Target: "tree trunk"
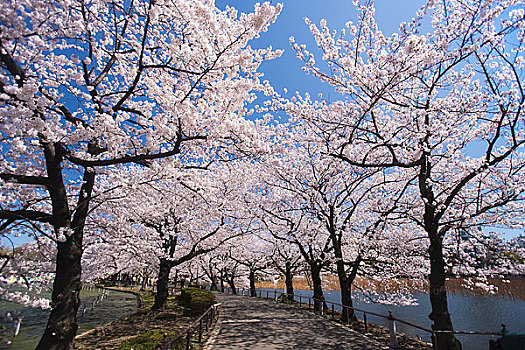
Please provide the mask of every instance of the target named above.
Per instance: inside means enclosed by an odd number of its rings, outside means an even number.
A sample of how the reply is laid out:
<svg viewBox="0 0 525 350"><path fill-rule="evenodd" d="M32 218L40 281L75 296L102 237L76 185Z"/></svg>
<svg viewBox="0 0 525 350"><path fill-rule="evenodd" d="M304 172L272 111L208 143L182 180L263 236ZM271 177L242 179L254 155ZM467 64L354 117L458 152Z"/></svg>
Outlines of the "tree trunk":
<svg viewBox="0 0 525 350"><path fill-rule="evenodd" d="M76 315L80 304L79 294L81 287L81 268L80 263L82 254L82 250L71 236L66 242L58 244L56 265L57 263L56 276L53 284L52 303L52 308L45 331L36 349L41 350L47 349L60 350L72 349L72 344L78 328Z"/></svg>
<svg viewBox="0 0 525 350"><path fill-rule="evenodd" d="M432 227L428 231L431 243L429 249L430 260L431 264L430 285L430 299L432 311L429 317L433 322L432 329L439 330L452 331L453 327L448 309L447 294L445 284L445 266L443 254L442 238L438 236L437 229ZM446 333L436 333L437 350L461 350L461 344L454 334Z"/></svg>
<svg viewBox="0 0 525 350"><path fill-rule="evenodd" d="M131 285L131 281L130 277L128 273L124 273L126 274L123 274L123 281L124 287L129 287Z"/></svg>
<svg viewBox="0 0 525 350"><path fill-rule="evenodd" d="M141 285L141 289L139 290L144 291L146 289L148 280L149 278L149 274L145 273L144 274L142 277Z"/></svg>
<svg viewBox="0 0 525 350"><path fill-rule="evenodd" d="M357 318L353 309L352 310L353 304L351 292L353 280L354 280L357 273L357 269L359 265L359 257L354 263L351 274L347 274L344 261L340 237L337 236L335 229L330 229L330 236L332 241L332 245L334 249L334 254L337 260L336 263L338 277L341 293L341 302L343 306L342 315L342 322L347 323L350 321L356 321Z"/></svg>
<svg viewBox="0 0 525 350"><path fill-rule="evenodd" d="M155 300L154 304L150 310L158 310L165 304L168 297L169 291L168 292L169 277L172 266L172 264L169 260L161 258L160 261L160 265L158 277L157 282L157 290L155 296Z"/></svg>
<svg viewBox="0 0 525 350"><path fill-rule="evenodd" d="M418 177L419 188L421 197L424 201L424 227L430 240L429 253L431 270L430 274L429 293L432 312L428 317L433 321L432 330L452 331L453 328L448 308L447 296L445 284L445 264L443 254L443 237L447 229L443 227L443 232L439 232L439 219L441 215L437 210L435 202L435 197L430 180L431 176L432 165L429 159L428 151L423 151L421 158L421 165ZM435 348L438 350L461 350L461 344L453 334L449 333L437 333ZM427 118L424 123L429 125Z"/></svg>
<svg viewBox="0 0 525 350"><path fill-rule="evenodd" d="M218 286L214 275L211 279L210 277L211 283L210 290L213 291L218 291Z"/></svg>
<svg viewBox="0 0 525 350"><path fill-rule="evenodd" d="M35 350L71 350L78 327L77 320L77 313L80 303L79 295L81 288L81 267L83 232L95 179L95 173L89 169L85 169L81 188L74 217L71 223L66 194L61 172L61 156L56 154L57 150L50 145L46 145L45 151L47 170L50 181L49 190L52 199L54 223L54 228L56 233L68 228L73 231L71 235L67 235L65 242L57 243L56 271L51 300L51 312L44 333Z"/></svg>
<svg viewBox="0 0 525 350"><path fill-rule="evenodd" d="M359 258L354 262L351 274L347 274L342 250L341 235L338 235L333 225L329 226L330 236L334 250L334 255L336 258L336 265L341 294L341 302L343 306L342 313L342 322L346 323L357 320L353 308L352 310L353 304L351 290L353 281L357 273L357 268L359 265ZM330 211L331 216L329 217L333 218L333 207Z"/></svg>
<svg viewBox="0 0 525 350"><path fill-rule="evenodd" d="M210 263L209 268L209 270L207 270L204 266L203 268L205 275L209 278L210 282L210 290L213 291L218 291L218 287L216 275L213 273L214 269L212 265Z"/></svg>
<svg viewBox="0 0 525 350"><path fill-rule="evenodd" d="M255 297L257 296L256 292L255 281L255 272L254 270L250 270L249 275L250 291L250 295L251 297Z"/></svg>
<svg viewBox="0 0 525 350"><path fill-rule="evenodd" d="M118 277L118 273L116 273L112 275L109 278L109 282L111 286L115 286L116 285L118 281L117 282Z"/></svg>
<svg viewBox="0 0 525 350"><path fill-rule="evenodd" d="M225 275L224 277L224 271L222 268L220 271L220 277L219 275L220 281L220 292L223 293L225 292L224 279Z"/></svg>
<svg viewBox="0 0 525 350"><path fill-rule="evenodd" d="M295 301L294 300L293 278L293 276L292 269L289 262L286 262L285 271L285 280L287 299L291 302Z"/></svg>
<svg viewBox="0 0 525 350"><path fill-rule="evenodd" d="M353 302L351 294L352 288L352 281L346 274L342 275L338 272L339 281L341 292L341 299L342 305L347 307L342 313L342 319L341 317L342 322L346 323L350 321L356 321L357 318L353 309Z"/></svg>
<svg viewBox="0 0 525 350"><path fill-rule="evenodd" d="M321 303L325 304L324 303L324 297L322 287L322 283L320 274L321 270L321 266L316 264L310 264L310 270L312 278L313 286L314 309L314 310L319 311L321 310Z"/></svg>
<svg viewBox="0 0 525 350"><path fill-rule="evenodd" d="M233 296L234 295L237 295L237 292L234 279L234 275L232 274L228 279L227 277L227 281L232 291Z"/></svg>

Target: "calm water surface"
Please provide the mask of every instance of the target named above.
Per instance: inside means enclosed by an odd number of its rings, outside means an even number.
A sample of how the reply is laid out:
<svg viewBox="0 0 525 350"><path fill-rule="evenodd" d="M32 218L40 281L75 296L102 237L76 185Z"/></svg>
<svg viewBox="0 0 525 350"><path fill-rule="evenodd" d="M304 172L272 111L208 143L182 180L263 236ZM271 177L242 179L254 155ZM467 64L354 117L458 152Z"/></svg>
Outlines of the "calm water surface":
<svg viewBox="0 0 525 350"><path fill-rule="evenodd" d="M27 308L10 302L0 301L0 324L6 328L0 333L12 342L10 345L0 344L0 349L13 350L34 350L45 328L49 314L49 310ZM106 323L124 317L138 310L138 301L136 296L131 294L114 291L110 291L106 297L92 308L93 302L104 290L96 288L86 289L81 291L81 304L78 314L79 329L77 335ZM13 337L17 318L22 317L20 332L16 338ZM13 316L15 322L7 320L5 316L8 312Z"/></svg>
<svg viewBox="0 0 525 350"><path fill-rule="evenodd" d="M453 293L448 293L449 310L455 329L459 331L475 331L498 332L502 330L501 323L505 324L509 332L525 333L525 301L504 296L470 295L465 295ZM359 300L354 300L354 307L388 316L389 309L394 316L431 329L431 322L428 318L431 308L428 294L419 293L414 295L418 301L418 306L398 306L367 303ZM488 341L497 337L478 335L457 335L463 346L463 350L489 350ZM430 334L400 323L396 323L398 331L415 337L419 336L423 340L430 342ZM325 299L329 301L340 303L340 291L325 291ZM367 315L367 321L387 327L386 319L371 315ZM314 293L310 290L295 290L297 301L299 295L311 297ZM357 316L362 319L362 313L356 312ZM264 291L268 290L273 291L274 289L260 288Z"/></svg>

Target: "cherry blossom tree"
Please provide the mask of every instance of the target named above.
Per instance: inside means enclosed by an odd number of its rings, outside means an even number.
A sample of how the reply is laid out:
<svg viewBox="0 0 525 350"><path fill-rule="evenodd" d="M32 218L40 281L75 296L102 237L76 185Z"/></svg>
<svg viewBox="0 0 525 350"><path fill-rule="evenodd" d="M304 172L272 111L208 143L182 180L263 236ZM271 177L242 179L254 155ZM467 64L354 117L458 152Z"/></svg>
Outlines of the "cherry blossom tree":
<svg viewBox="0 0 525 350"><path fill-rule="evenodd" d="M49 292L49 284L53 277L53 271L55 252L54 246L52 241L43 238L37 241L31 242L18 247L0 247L0 258L3 259L0 268L0 299L16 303L29 307L46 309L50 309L50 299L41 296L41 293ZM31 295L23 290L31 291Z"/></svg>
<svg viewBox="0 0 525 350"><path fill-rule="evenodd" d="M281 274L284 278L287 299L292 303L294 300L294 292L293 279L295 275L305 267L300 253L296 246L290 242L279 239L277 239L273 233L269 237L265 238L271 245L271 249L272 251L269 256L271 262L271 266Z"/></svg>
<svg viewBox="0 0 525 350"><path fill-rule="evenodd" d="M255 99L254 90L268 90L269 86L260 81L257 69L262 61L278 56L279 52L253 49L246 44L265 30L280 12L281 5L257 4L252 14L238 14L234 7L220 11L209 1L158 0L120 1L56 1L42 2L2 0L0 19L0 91L1 105L0 133L2 140L0 163L0 178L2 182L0 218L3 222L23 221L44 224L57 242L56 276L54 280L50 318L38 349L67 349L71 347L77 328L76 316L79 300L84 227L97 175L101 168L132 163L149 166L159 159L192 151L193 159L206 159L245 135L245 143L257 148L252 122L246 121L244 104Z"/></svg>
<svg viewBox="0 0 525 350"><path fill-rule="evenodd" d="M222 262L220 272L221 287L221 291L226 291L223 287L225 281L228 285L233 295L237 295L237 284L236 282L242 274L242 266L236 261L230 258L230 254L229 251L224 254L221 257L223 261Z"/></svg>
<svg viewBox="0 0 525 350"><path fill-rule="evenodd" d="M310 219L316 221L327 236L334 260L333 265L339 280L342 304L348 307L342 315L344 322L356 318L353 311L352 288L357 276L366 276L371 278L394 279L411 271L410 275L414 278L424 278L424 257L421 253L421 233L403 217L399 219L397 212L405 196L406 186L394 187L399 181L397 173L388 174L379 169L363 169L359 167L344 165L337 159L326 154L321 143L317 141L300 126L290 126L286 135L287 145L282 156L278 156L279 164L269 163L269 167L276 178L275 182L292 196L297 204ZM402 245L398 243L403 240L408 243ZM389 302L395 298L388 298Z"/></svg>
<svg viewBox="0 0 525 350"><path fill-rule="evenodd" d="M129 226L121 225L120 230L116 230L112 223L103 219L99 221L96 216L100 211L95 211L88 222L84 244L84 251L82 259L82 282L95 282L99 280L107 280L113 283L117 283L121 276L141 276L141 287L145 289L148 279L158 272L158 260L155 254L154 244L150 244L146 236L138 226Z"/></svg>
<svg viewBox="0 0 525 350"><path fill-rule="evenodd" d="M250 297L257 297L255 284L256 280L256 274L266 271L270 262L271 249L267 241L252 233L252 234L243 236L241 241L236 242L236 244L230 248L230 259L242 266L247 270L248 274Z"/></svg>
<svg viewBox="0 0 525 350"><path fill-rule="evenodd" d="M523 224L524 175L524 122L522 109L525 101L523 85L525 22L523 1L457 0L436 1L430 0L420 10L412 21L401 24L398 32L387 36L379 30L374 18L373 1L353 2L358 6L358 23L348 22L341 32L330 31L325 19L318 25L306 20L322 54L323 64L316 63L315 54L291 40L299 58L303 60L305 71L332 85L342 98L332 103L312 101L309 95L295 97L291 103L284 102L279 106L295 116L295 121L309 124L311 133L321 138L328 149L327 153L347 164L365 169L377 169L404 174L407 191L412 194L414 206L406 214L427 233L429 243L431 320L437 335L437 349L460 349L461 345L451 332L453 328L449 313L445 283L445 263L443 244L445 237L458 228L479 225L518 227Z"/></svg>
<svg viewBox="0 0 525 350"><path fill-rule="evenodd" d="M205 277L210 283L210 291L219 291L224 292L223 285L220 290L219 273L220 268L218 267L219 262L216 254L206 254L198 257L198 262L204 273Z"/></svg>
<svg viewBox="0 0 525 350"><path fill-rule="evenodd" d="M519 276L524 274L525 270L525 250L512 241L507 241L494 232L486 234L481 230L476 229L472 230L459 229L455 235L449 235L444 242L444 253L448 270L448 274L461 277L467 277L465 287L470 288L474 285L481 289L485 288L490 293L494 292L498 288L488 282L488 278L493 278L498 277L504 279L510 276Z"/></svg>
<svg viewBox="0 0 525 350"><path fill-rule="evenodd" d="M223 293L226 291L224 283L235 286L236 285L235 281L238 277L239 264L231 259L230 258L230 249L233 244L225 244L212 251L197 258L197 262L202 269L204 274L204 279L209 281L211 289L219 291Z"/></svg>
<svg viewBox="0 0 525 350"><path fill-rule="evenodd" d="M320 311L324 298L321 276L321 272L332 264L333 255L330 237L319 222L309 215L300 196L294 191L287 188L285 179L276 176L266 177L265 189L261 193L265 199L259 202L260 213L259 217L265 228L274 238L281 241L285 244L295 244L307 267L312 281L314 304L314 310ZM271 174L268 167L263 174Z"/></svg>
<svg viewBox="0 0 525 350"><path fill-rule="evenodd" d="M124 236L131 235L126 245L139 255L155 260L151 263L158 268L155 301L152 309L156 310L162 307L167 300L169 277L173 268L180 268L181 264L186 264L186 270L195 273L199 263L188 264L197 257L211 252L228 243L233 239L246 234L242 226L245 222L239 215L239 204L243 200L239 198L251 182L243 175L243 162L233 162L210 166L204 171L200 169L172 170L168 172L170 176L157 179L157 170L128 166L121 170L129 174L123 177L135 179L107 193L113 199L108 199L99 207L101 212L93 216L105 222L107 217L113 218L105 224L113 231L114 243L117 253ZM108 179L107 184L115 183L113 179ZM107 176L121 177L120 173Z"/></svg>

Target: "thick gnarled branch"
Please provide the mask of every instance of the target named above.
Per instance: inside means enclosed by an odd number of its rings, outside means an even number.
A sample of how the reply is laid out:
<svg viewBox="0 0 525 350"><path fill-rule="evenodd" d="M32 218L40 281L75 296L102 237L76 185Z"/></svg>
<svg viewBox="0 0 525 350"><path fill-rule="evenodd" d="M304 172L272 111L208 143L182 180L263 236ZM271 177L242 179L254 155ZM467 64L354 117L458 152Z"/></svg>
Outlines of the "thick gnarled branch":
<svg viewBox="0 0 525 350"><path fill-rule="evenodd" d="M13 210L15 211L7 210L0 210L0 219L7 220L16 220L37 221L39 222L53 224L54 222L53 216L50 214L38 211L32 210Z"/></svg>

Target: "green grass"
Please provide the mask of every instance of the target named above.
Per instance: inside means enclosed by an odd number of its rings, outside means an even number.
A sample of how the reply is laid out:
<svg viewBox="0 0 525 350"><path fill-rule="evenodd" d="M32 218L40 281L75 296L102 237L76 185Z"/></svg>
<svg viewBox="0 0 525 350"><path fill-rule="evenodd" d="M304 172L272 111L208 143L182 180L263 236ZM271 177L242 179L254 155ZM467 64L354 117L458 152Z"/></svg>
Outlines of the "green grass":
<svg viewBox="0 0 525 350"><path fill-rule="evenodd" d="M165 339L163 334L167 334L167 340L173 337L177 334L174 332L161 329L154 329L146 332L140 335L130 339L120 345L119 350L154 350L159 343ZM176 342L171 345L170 350L176 350L183 349L185 344L185 338L181 336Z"/></svg>
<svg viewBox="0 0 525 350"><path fill-rule="evenodd" d="M141 291L140 294L140 296L142 300L141 310L144 311L149 309L153 306L155 298L154 294L150 291Z"/></svg>
<svg viewBox="0 0 525 350"><path fill-rule="evenodd" d="M142 311L146 311L150 309L154 305L155 299L155 294L150 291L140 291L140 296L142 300L142 304L141 309ZM172 296L170 295L167 300L164 307L169 308L177 307L178 305L178 297L176 296Z"/></svg>

